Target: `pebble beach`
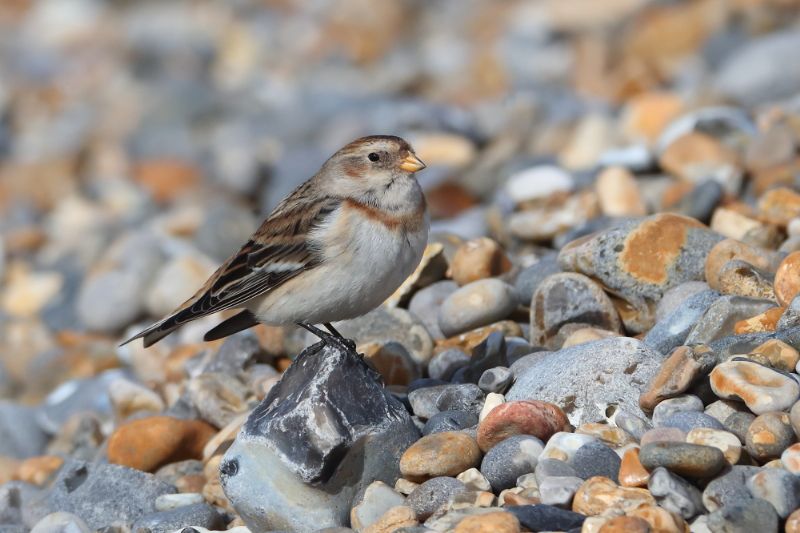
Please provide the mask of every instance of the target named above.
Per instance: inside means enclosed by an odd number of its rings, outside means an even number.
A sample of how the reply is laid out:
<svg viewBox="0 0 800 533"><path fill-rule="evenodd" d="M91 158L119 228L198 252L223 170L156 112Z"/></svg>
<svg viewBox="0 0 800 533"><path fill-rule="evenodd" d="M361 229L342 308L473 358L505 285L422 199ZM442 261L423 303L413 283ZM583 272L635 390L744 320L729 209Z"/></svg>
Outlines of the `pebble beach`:
<svg viewBox="0 0 800 533"><path fill-rule="evenodd" d="M0 2L0 533L433 533L800 533L800 2L793 0L544 0L403 2L266 0L14 0ZM429 241L420 266L381 307L334 326L357 344L323 342L301 328L260 326L207 343L202 336L235 311L198 319L150 348L120 342L160 319L192 295L285 196L311 176L337 147L368 133L405 137L428 167L417 174L432 218Z"/></svg>

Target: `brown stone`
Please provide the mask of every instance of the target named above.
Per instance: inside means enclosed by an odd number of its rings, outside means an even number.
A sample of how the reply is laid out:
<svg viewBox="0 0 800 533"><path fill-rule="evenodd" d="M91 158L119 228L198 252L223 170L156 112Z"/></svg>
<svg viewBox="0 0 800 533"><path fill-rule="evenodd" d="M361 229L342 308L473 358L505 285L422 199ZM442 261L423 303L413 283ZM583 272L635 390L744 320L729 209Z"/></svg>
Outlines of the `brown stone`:
<svg viewBox="0 0 800 533"><path fill-rule="evenodd" d="M786 521L785 526L785 533L800 533L800 509L797 509L789 515Z"/></svg>
<svg viewBox="0 0 800 533"><path fill-rule="evenodd" d="M644 392L640 395L639 404L644 411L652 411L658 403L666 399L674 397L683 393L698 379L712 368L715 362L714 354L708 347L701 345L693 347L683 346L676 348L662 364L658 372L653 378Z"/></svg>
<svg viewBox="0 0 800 533"><path fill-rule="evenodd" d="M589 516L599 515L612 509L624 512L634 509L642 504L655 505L655 499L646 489L627 487L621 487L608 478L597 476L586 480L577 491L573 499L572 510L579 513Z"/></svg>
<svg viewBox="0 0 800 533"><path fill-rule="evenodd" d="M140 162L135 170L134 177L145 189L149 190L156 202L169 202L197 186L200 180L200 174L195 167L183 161L168 159L160 159Z"/></svg>
<svg viewBox="0 0 800 533"><path fill-rule="evenodd" d="M716 278L718 287L712 287L725 294L737 295L749 298L775 300L775 295L772 284L772 274L763 271L744 261L734 259L724 264L717 274Z"/></svg>
<svg viewBox="0 0 800 533"><path fill-rule="evenodd" d="M780 305L784 306L788 306L792 300L800 291L800 251L790 253L780 264L775 275L774 288L777 299Z"/></svg>
<svg viewBox="0 0 800 533"><path fill-rule="evenodd" d="M519 324L511 320L505 320L485 326L445 339L435 341L434 354L453 348L459 349L467 353L471 353L473 349L487 338L492 332L501 332L505 337L514 336L522 336L522 330Z"/></svg>
<svg viewBox="0 0 800 533"><path fill-rule="evenodd" d="M498 276L510 270L512 265L502 247L493 239L486 237L481 237L463 243L456 251L450 266L449 276L461 286L481 279Z"/></svg>
<svg viewBox="0 0 800 533"><path fill-rule="evenodd" d="M649 480L649 473L642 465L639 459L639 448L631 448L626 451L622 457L619 473L619 480L621 485L625 487L646 487Z"/></svg>
<svg viewBox="0 0 800 533"><path fill-rule="evenodd" d="M657 140L662 131L670 121L678 116L684 108L683 100L677 93L662 91L653 91L636 95L627 101L622 114L622 127L628 137L635 141L641 139L652 144Z"/></svg>
<svg viewBox="0 0 800 533"><path fill-rule="evenodd" d="M26 459L19 464L12 478L35 485L42 485L50 479L54 473L60 469L64 461L61 457L44 455L46 456L39 456Z"/></svg>
<svg viewBox="0 0 800 533"><path fill-rule="evenodd" d="M518 533L520 530L520 525L518 519L511 513L504 511L498 511L484 514L469 516L459 522L455 528L453 533Z"/></svg>
<svg viewBox="0 0 800 533"><path fill-rule="evenodd" d="M762 270L773 271L777 265L772 252L755 248L737 240L729 238L719 242L710 250L705 263L705 278L711 288L719 290L720 285L718 277L724 265L732 260L739 260L744 261Z"/></svg>
<svg viewBox="0 0 800 533"><path fill-rule="evenodd" d="M601 210L605 215L614 217L635 216L643 216L647 214L646 206L639 190L639 186L632 173L624 167L608 167L598 175L595 186Z"/></svg>
<svg viewBox="0 0 800 533"><path fill-rule="evenodd" d="M750 215L731 208L719 207L714 212L710 224L711 229L726 237L740 241L750 240L753 236L771 231L767 228L772 227Z"/></svg>
<svg viewBox="0 0 800 533"><path fill-rule="evenodd" d="M632 510L628 511L627 515L641 518L648 522L653 533L689 533L689 525L679 516L661 507L650 505L642 505Z"/></svg>
<svg viewBox="0 0 800 533"><path fill-rule="evenodd" d="M417 365L411 356L402 344L391 341L386 343L373 342L358 346L358 351L364 355L364 359L383 376L386 385L407 385L413 380L421 376Z"/></svg>
<svg viewBox="0 0 800 533"><path fill-rule="evenodd" d="M492 410L479 424L477 432L477 440L481 450L487 451L503 440L514 435L522 434L535 436L545 442L555 433L563 430L569 423L567 417L559 407L551 403L535 400L523 400L503 403Z"/></svg>
<svg viewBox="0 0 800 533"><path fill-rule="evenodd" d="M791 219L800 216L800 194L788 188L782 187L771 189L764 193L760 198L757 205L761 216L769 222L785 228Z"/></svg>
<svg viewBox="0 0 800 533"><path fill-rule="evenodd" d="M391 508L385 513L374 523L363 530L362 533L392 533L398 529L405 527L412 527L418 525L414 512L410 507L404 506L397 506Z"/></svg>
<svg viewBox="0 0 800 533"><path fill-rule="evenodd" d="M668 172L686 181L696 182L718 172L719 167L731 167L732 171L739 168L739 157L734 151L728 148L712 136L699 132L694 131L685 134L673 141L662 153L659 159L660 166Z"/></svg>
<svg viewBox="0 0 800 533"><path fill-rule="evenodd" d="M762 313L750 318L739 321L734 324L734 333L738 335L747 333L766 332L776 331L778 321L785 311L785 307L773 307Z"/></svg>
<svg viewBox="0 0 800 533"><path fill-rule="evenodd" d="M15 473L21 464L21 460L3 455L0 455L0 484L4 484L7 482L12 480Z"/></svg>
<svg viewBox="0 0 800 533"><path fill-rule="evenodd" d="M400 470L405 478L413 480L423 479L428 477L449 476L454 477L468 469L478 465L481 458L481 452L476 441L467 434L453 431L430 434L423 437L408 448L400 458Z"/></svg>
<svg viewBox="0 0 800 533"><path fill-rule="evenodd" d="M593 327L580 327L580 328L570 333L565 339L561 347L562 349L577 345L607 338L622 336L620 333Z"/></svg>
<svg viewBox="0 0 800 533"><path fill-rule="evenodd" d="M166 416L156 416L132 421L119 426L109 438L107 451L109 462L148 472L153 472L162 466L174 462L189 459L201 459L204 446L218 431L205 421L179 419Z"/></svg>
<svg viewBox="0 0 800 533"><path fill-rule="evenodd" d="M635 438L622 429L608 424L600 423L584 423L575 429L575 433L589 435L596 437L605 444L612 448L620 448L628 444L635 443Z"/></svg>
<svg viewBox="0 0 800 533"><path fill-rule="evenodd" d="M772 367L781 370L788 372L794 372L800 356L797 350L788 344L778 339L771 339L752 350L752 354L758 354L764 356Z"/></svg>
<svg viewBox="0 0 800 533"><path fill-rule="evenodd" d="M630 516L618 516L611 519L601 526L597 533L651 533L651 529L649 523L642 518Z"/></svg>

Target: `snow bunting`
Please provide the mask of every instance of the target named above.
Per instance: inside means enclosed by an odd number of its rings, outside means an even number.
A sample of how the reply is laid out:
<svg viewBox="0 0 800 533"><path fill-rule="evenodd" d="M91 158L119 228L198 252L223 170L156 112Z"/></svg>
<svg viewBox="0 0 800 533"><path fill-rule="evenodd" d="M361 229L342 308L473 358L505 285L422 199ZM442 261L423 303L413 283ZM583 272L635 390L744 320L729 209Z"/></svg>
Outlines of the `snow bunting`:
<svg viewBox="0 0 800 533"><path fill-rule="evenodd" d="M142 337L146 348L189 321L227 309L238 308L244 309L206 333L205 340L216 340L260 323L271 325L297 324L318 334L323 333L313 324L324 324L334 336L341 337L329 323L359 316L380 305L414 270L420 261L427 242L429 224L424 195L413 173L426 167L405 140L394 136L369 136L355 140L335 153L315 175L295 190L279 204L245 244L216 271L198 292L168 316L123 343Z"/></svg>

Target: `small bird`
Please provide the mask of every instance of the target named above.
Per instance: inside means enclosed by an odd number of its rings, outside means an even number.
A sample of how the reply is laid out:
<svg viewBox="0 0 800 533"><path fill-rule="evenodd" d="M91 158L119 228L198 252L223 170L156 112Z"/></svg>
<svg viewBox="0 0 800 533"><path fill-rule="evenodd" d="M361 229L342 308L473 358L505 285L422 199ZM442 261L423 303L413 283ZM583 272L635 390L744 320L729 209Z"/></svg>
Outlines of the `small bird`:
<svg viewBox="0 0 800 533"><path fill-rule="evenodd" d="M333 337L343 339L330 322L353 318L365 314L385 301L418 266L427 243L429 223L424 194L413 173L426 168L408 143L400 137L377 135L360 138L344 146L326 161L318 172L282 201L241 248L221 265L198 292L165 318L127 340L122 345L142 337L145 348L149 347L187 322L227 309L238 308L244 309L206 333L205 341L219 339L261 323L269 325L298 324L324 339ZM330 335L317 328L314 324L324 324Z"/></svg>

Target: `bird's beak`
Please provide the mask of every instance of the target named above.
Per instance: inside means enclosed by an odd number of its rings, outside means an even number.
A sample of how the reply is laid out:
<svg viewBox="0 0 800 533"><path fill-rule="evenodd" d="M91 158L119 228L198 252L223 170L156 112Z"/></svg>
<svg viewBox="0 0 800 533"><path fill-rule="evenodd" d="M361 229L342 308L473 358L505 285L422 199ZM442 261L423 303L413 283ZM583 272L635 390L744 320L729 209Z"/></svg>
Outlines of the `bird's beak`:
<svg viewBox="0 0 800 533"><path fill-rule="evenodd" d="M410 153L399 163L399 168L407 172L411 172L412 173L426 168L426 166L414 153Z"/></svg>

